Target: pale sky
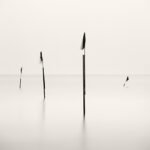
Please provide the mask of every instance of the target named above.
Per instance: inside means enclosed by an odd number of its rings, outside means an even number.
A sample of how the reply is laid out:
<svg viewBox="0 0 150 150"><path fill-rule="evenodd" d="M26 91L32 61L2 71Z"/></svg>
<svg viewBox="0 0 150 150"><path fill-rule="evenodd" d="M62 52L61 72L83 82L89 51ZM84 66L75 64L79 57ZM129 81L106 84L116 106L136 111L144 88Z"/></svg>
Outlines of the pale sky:
<svg viewBox="0 0 150 150"><path fill-rule="evenodd" d="M87 66L86 69L88 74L150 74L150 1L146 0L0 0L0 74L18 74L21 66L23 66L23 70L24 74L41 74L41 66L39 62L39 52L43 50L43 54L46 74L82 74L82 53L80 49L83 32L86 32L87 40L86 51L87 57L86 62Z"/></svg>

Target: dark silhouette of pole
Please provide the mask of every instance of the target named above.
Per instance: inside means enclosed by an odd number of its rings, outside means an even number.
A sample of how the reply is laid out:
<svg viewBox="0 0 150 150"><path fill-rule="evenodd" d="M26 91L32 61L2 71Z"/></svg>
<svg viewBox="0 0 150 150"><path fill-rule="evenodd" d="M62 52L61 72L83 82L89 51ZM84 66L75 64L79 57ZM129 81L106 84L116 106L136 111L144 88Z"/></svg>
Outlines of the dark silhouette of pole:
<svg viewBox="0 0 150 150"><path fill-rule="evenodd" d="M43 79L43 89L44 101L46 96L45 93L45 77L44 66L43 59L42 52L40 52L40 61L42 65L42 69Z"/></svg>
<svg viewBox="0 0 150 150"><path fill-rule="evenodd" d="M129 76L127 76L126 80L123 86L125 87L127 81L128 83L129 80Z"/></svg>
<svg viewBox="0 0 150 150"><path fill-rule="evenodd" d="M21 66L20 71L20 78L19 87L21 90L22 78L22 72L23 68Z"/></svg>
<svg viewBox="0 0 150 150"><path fill-rule="evenodd" d="M45 100L45 76L44 67L42 68L43 74L43 86L44 98Z"/></svg>
<svg viewBox="0 0 150 150"><path fill-rule="evenodd" d="M84 33L82 42L81 49L82 50L84 51L82 57L82 63L83 69L82 67L83 71L83 116L85 119L86 109L85 99L86 91L86 68L85 63L86 59L85 55L85 51L86 37L85 33Z"/></svg>

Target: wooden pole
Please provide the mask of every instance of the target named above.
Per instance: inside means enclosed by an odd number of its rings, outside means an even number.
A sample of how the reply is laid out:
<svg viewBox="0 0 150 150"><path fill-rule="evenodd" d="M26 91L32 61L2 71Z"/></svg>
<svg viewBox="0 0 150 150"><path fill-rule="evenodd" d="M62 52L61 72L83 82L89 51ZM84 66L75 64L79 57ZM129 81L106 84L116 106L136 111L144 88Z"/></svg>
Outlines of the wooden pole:
<svg viewBox="0 0 150 150"><path fill-rule="evenodd" d="M21 66L20 73L20 77L19 88L21 89L22 77L22 68Z"/></svg>
<svg viewBox="0 0 150 150"><path fill-rule="evenodd" d="M46 96L45 93L45 76L44 67L42 67L43 75L43 89L44 99L44 101Z"/></svg>
<svg viewBox="0 0 150 150"><path fill-rule="evenodd" d="M86 78L85 65L85 53L84 51L83 58L83 116L85 119L86 109L85 99L86 91ZM84 50L85 52L85 49Z"/></svg>

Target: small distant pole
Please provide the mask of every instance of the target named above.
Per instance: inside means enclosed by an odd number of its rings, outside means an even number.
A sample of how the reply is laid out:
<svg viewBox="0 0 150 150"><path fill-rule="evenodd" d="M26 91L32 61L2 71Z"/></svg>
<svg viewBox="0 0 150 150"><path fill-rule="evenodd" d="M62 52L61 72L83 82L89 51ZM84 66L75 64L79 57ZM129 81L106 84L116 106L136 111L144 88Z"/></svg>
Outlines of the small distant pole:
<svg viewBox="0 0 150 150"><path fill-rule="evenodd" d="M86 91L86 72L85 59L85 51L86 37L85 33L84 33L81 47L81 50L83 50L82 60L82 64L83 68L82 67L83 71L83 116L85 119L86 109L85 99Z"/></svg>
<svg viewBox="0 0 150 150"><path fill-rule="evenodd" d="M23 68L21 66L20 71L20 80L19 85L19 89L21 89L22 79L22 74Z"/></svg>
<svg viewBox="0 0 150 150"><path fill-rule="evenodd" d="M129 81L129 76L127 76L125 83L124 82L123 87L125 87L127 82Z"/></svg>
<svg viewBox="0 0 150 150"><path fill-rule="evenodd" d="M41 51L40 53L40 61L42 65L42 69L43 79L43 89L44 101L46 96L45 93L45 74L44 69L43 56Z"/></svg>

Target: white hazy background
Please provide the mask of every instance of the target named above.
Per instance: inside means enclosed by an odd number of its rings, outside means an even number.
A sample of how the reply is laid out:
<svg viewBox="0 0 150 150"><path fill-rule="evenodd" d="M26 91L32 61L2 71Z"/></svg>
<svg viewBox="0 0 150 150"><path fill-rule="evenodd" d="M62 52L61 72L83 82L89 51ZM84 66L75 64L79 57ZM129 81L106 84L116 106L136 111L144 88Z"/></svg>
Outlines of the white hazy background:
<svg viewBox="0 0 150 150"><path fill-rule="evenodd" d="M24 68L24 74L41 74L41 67L39 63L39 51L43 51L46 74L80 74L82 66L81 64L82 58L80 49L83 32L86 32L87 36L87 43L86 47L87 53L87 74L150 74L150 1L146 0L68 0L0 0L0 74L18 74L21 66Z"/></svg>

